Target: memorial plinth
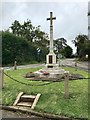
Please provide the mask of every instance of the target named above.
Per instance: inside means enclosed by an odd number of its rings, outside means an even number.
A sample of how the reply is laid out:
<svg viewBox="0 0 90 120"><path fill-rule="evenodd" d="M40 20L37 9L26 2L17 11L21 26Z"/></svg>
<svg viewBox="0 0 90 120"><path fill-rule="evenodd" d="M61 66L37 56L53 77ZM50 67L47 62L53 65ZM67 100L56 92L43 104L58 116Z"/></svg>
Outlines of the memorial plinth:
<svg viewBox="0 0 90 120"><path fill-rule="evenodd" d="M45 77L49 79L50 78L56 78L61 79L64 75L64 71L65 73L64 69L58 68L60 67L55 67L51 68L43 67L45 68L38 70L40 71L33 72L35 73L37 77L44 78L45 78ZM42 73L46 73L45 72L49 74L47 75L46 75Z"/></svg>
<svg viewBox="0 0 90 120"><path fill-rule="evenodd" d="M55 53L49 53L46 57L46 67L48 68L52 68L56 66L57 66L56 63L56 57Z"/></svg>
<svg viewBox="0 0 90 120"><path fill-rule="evenodd" d="M50 13L50 18L47 18L47 20L50 20L50 46L49 53L46 57L46 67L48 68L52 68L56 66L56 56L54 52L53 41L53 20L57 19L55 18L57 17L53 17L53 13L51 11Z"/></svg>
<svg viewBox="0 0 90 120"><path fill-rule="evenodd" d="M50 18L47 18L47 20L50 20L50 46L49 53L50 54L46 55L46 64L44 68L38 71L34 72L38 77L42 77L55 78L59 78L59 79L64 76L64 71L65 73L64 69L63 69L60 67L59 66L56 62L56 54L54 53L53 40L53 20L57 19L55 18L57 17L53 17L53 13L51 11L50 13ZM47 75L43 74L46 73L45 72L49 74Z"/></svg>

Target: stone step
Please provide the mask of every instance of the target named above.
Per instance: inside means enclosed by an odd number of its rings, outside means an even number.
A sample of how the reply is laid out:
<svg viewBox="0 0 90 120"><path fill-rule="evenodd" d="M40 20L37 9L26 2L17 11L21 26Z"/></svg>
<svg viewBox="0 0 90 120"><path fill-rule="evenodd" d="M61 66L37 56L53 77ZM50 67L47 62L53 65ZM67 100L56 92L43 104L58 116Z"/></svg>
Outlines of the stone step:
<svg viewBox="0 0 90 120"><path fill-rule="evenodd" d="M30 98L35 99L36 96L32 95L22 95L21 98Z"/></svg>
<svg viewBox="0 0 90 120"><path fill-rule="evenodd" d="M32 109L34 109L38 101L41 94L39 92L36 96L34 95L25 95L25 93L24 92L20 92L17 97L13 105L16 106L23 107L27 107L28 109L28 107Z"/></svg>
<svg viewBox="0 0 90 120"><path fill-rule="evenodd" d="M22 95L21 97L21 101L24 102L33 102L36 96L32 95Z"/></svg>
<svg viewBox="0 0 90 120"><path fill-rule="evenodd" d="M18 106L22 106L31 107L32 106L32 102L21 102L16 105Z"/></svg>

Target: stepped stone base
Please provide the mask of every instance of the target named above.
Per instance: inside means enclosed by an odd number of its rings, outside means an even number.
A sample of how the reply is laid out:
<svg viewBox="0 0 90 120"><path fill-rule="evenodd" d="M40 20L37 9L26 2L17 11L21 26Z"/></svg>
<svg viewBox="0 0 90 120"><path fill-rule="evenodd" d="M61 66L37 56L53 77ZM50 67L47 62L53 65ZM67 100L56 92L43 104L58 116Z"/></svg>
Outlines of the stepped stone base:
<svg viewBox="0 0 90 120"><path fill-rule="evenodd" d="M34 75L35 73L37 77L42 77L55 78L62 78L64 75L65 70L59 67L48 68L46 67L42 69L41 69L38 71L34 72Z"/></svg>

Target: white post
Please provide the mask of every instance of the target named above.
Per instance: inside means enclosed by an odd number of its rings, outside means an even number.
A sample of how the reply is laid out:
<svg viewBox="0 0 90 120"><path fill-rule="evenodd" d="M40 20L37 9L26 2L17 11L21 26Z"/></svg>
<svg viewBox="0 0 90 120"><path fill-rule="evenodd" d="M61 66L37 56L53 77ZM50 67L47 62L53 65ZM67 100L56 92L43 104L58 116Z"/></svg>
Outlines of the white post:
<svg viewBox="0 0 90 120"><path fill-rule="evenodd" d="M87 53L85 57L86 57L87 60L88 58L88 54Z"/></svg>
<svg viewBox="0 0 90 120"><path fill-rule="evenodd" d="M0 81L1 85L0 83L0 89L4 88L3 87L4 79L4 70L5 69L1 68L0 73Z"/></svg>
<svg viewBox="0 0 90 120"><path fill-rule="evenodd" d="M14 65L14 70L18 69L17 68L17 62L15 60Z"/></svg>
<svg viewBox="0 0 90 120"><path fill-rule="evenodd" d="M68 85L69 81L69 71L65 71L64 73L65 81L65 92L64 96L65 98L69 98L69 89Z"/></svg>
<svg viewBox="0 0 90 120"><path fill-rule="evenodd" d="M75 60L75 71L77 71L77 60Z"/></svg>

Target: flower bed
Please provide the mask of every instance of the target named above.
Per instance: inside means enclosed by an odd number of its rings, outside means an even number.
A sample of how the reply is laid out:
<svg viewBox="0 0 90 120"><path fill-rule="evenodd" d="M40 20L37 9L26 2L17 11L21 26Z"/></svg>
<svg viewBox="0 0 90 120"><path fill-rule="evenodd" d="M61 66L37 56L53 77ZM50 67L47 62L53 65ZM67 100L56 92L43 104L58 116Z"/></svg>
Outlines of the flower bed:
<svg viewBox="0 0 90 120"><path fill-rule="evenodd" d="M39 71L44 75L49 75L49 72L43 71Z"/></svg>

